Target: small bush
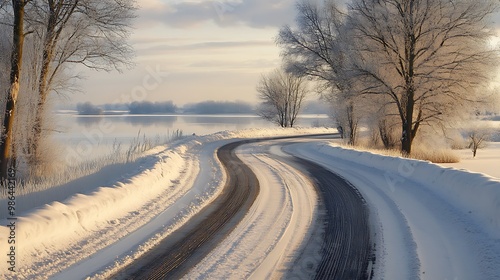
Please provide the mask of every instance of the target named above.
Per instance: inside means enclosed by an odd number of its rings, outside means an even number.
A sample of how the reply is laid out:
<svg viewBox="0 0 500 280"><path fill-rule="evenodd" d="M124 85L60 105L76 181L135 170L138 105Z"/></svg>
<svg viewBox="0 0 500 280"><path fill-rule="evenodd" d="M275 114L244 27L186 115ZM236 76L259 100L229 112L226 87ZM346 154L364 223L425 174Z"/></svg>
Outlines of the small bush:
<svg viewBox="0 0 500 280"><path fill-rule="evenodd" d="M89 102L84 102L86 103L81 103L77 104L77 110L79 115L99 115L103 114L103 110Z"/></svg>

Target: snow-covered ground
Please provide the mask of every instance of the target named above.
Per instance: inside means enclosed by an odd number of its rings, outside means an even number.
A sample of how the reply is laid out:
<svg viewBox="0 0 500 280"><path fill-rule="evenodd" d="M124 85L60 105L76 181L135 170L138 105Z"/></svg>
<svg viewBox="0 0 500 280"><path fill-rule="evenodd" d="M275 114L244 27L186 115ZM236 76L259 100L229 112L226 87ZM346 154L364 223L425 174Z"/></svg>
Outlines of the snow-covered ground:
<svg viewBox="0 0 500 280"><path fill-rule="evenodd" d="M292 153L313 160L336 172L350 181L359 189L370 206L376 252L374 279L498 279L500 275L500 222L500 181L486 176L448 168L422 161L383 156L370 153L344 149L328 143L306 143L292 146L287 149Z"/></svg>
<svg viewBox="0 0 500 280"><path fill-rule="evenodd" d="M15 230L15 273L9 272L6 253L0 263L0 279L62 279L105 278L132 261L178 228L218 194L226 179L215 154L217 148L236 139L247 138L334 132L326 129L267 129L219 133L207 136L193 136L165 147L159 147L145 154L143 158L127 166L111 168L87 180L81 179L70 188L49 190L20 197ZM338 173L358 187L369 204L377 256L374 269L374 279L499 279L500 273L500 181L494 178L419 161L383 156L343 149L323 140L315 140L286 146L285 151L313 160ZM232 278L282 277L294 265L293 260L306 241L311 241L316 234L315 218L318 213L317 197L306 178L289 166L269 154L281 153L279 144L267 142L243 146L238 153L252 168L260 180L262 189L257 201L239 225L213 252L191 271L187 278L221 277ZM10 231L5 213L0 223L0 252L9 252L8 238ZM488 154L486 149L479 151L475 163ZM477 170L495 177L484 169ZM315 256L302 256L309 261ZM1 200L0 205L6 205L6 200Z"/></svg>
<svg viewBox="0 0 500 280"><path fill-rule="evenodd" d="M455 152L459 155L461 159L459 163L449 164L443 164L444 166L467 170L474 172L482 173L496 178L500 180L500 142L488 142L487 147L478 150L475 158L473 158L471 149L467 149L456 151Z"/></svg>
<svg viewBox="0 0 500 280"><path fill-rule="evenodd" d="M4 205L0 222L0 252L10 252L11 246L15 247L15 259L2 253L4 260L0 261L0 279L44 279L48 277L59 279L79 279L87 276L106 277L132 261L181 226L203 207L211 202L221 189L224 183L225 178L214 152L221 146L240 138L279 136L316 133L330 133L334 131L322 128L311 129L283 129L249 130L237 132L224 132L201 137L193 136L168 146L154 149L145 154L143 158L130 165L122 167L123 174L111 167L109 172L101 172L96 176L90 176L69 184L71 188L57 188L16 198L17 208L15 226L12 231L7 226L11 222L7 220L7 199L0 200L0 205ZM7 259L13 259L16 263L7 263ZM9 243L9 237L14 240L15 244Z"/></svg>
<svg viewBox="0 0 500 280"><path fill-rule="evenodd" d="M290 265L295 259L304 240L311 239L312 229L316 228L317 196L311 183L292 167L270 158L260 144L244 145L237 154L255 172L260 184L260 192L258 198L244 219L228 237L187 275L185 279L283 279Z"/></svg>

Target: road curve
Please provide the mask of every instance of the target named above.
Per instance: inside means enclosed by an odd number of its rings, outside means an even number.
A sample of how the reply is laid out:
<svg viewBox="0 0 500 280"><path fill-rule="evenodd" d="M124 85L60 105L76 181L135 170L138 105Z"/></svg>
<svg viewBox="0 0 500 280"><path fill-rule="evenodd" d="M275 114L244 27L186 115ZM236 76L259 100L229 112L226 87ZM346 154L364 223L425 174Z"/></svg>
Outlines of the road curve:
<svg viewBox="0 0 500 280"><path fill-rule="evenodd" d="M112 278L129 279L176 279L180 278L233 230L235 226L244 216L255 200L259 192L259 183L254 173L235 155L235 149L242 144L260 141L256 139L234 142L221 147L216 154L224 167L228 178L221 194L212 204L208 206L193 218L191 222L180 229L177 238L168 238L150 252L118 273ZM323 248L323 255L320 263L317 268L316 279L368 279L368 266L370 254L370 245L368 223L368 213L365 201L359 193L349 182L337 175L314 163L304 159L294 158L295 162L313 178L327 211L325 225L326 229ZM274 140L290 138L300 137L281 137Z"/></svg>
<svg viewBox="0 0 500 280"><path fill-rule="evenodd" d="M249 141L238 141L226 145L218 149L217 155L225 169L228 177L221 193L212 204L204 209L191 220L200 221L194 225L190 223L179 230L182 237L174 243L168 238L140 259L124 269L112 278L131 279L177 279L186 273L189 268L198 262L219 242L226 236L243 217L255 200L259 192L259 183L255 175L235 154L235 148Z"/></svg>
<svg viewBox="0 0 500 280"><path fill-rule="evenodd" d="M368 209L365 201L356 188L343 178L334 173L311 161L295 157L294 159L303 169L307 171L314 180L316 186L323 200L326 210L325 233L322 258L318 266L315 279L369 279L369 274L368 267L371 253L370 244L370 234L368 222Z"/></svg>

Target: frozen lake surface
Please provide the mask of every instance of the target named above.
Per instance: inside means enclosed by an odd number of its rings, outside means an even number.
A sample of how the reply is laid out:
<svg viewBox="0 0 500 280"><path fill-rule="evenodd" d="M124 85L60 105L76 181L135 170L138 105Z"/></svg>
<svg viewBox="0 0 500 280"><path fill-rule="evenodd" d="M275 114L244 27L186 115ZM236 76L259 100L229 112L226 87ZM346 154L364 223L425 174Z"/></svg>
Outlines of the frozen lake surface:
<svg viewBox="0 0 500 280"><path fill-rule="evenodd" d="M58 142L71 154L76 152L80 155L84 154L87 159L103 153L110 153L114 144L120 143L123 148L127 149L132 141L139 137L142 141L144 137L154 141L158 139L163 140L179 129L185 135L205 135L227 130L239 130L253 128L271 128L277 126L256 115L131 115L127 114L107 115L80 115L70 112L56 114L57 131L53 137ZM334 126L333 121L326 115L301 115L298 119L297 126L308 127L321 127L325 126L330 127Z"/></svg>

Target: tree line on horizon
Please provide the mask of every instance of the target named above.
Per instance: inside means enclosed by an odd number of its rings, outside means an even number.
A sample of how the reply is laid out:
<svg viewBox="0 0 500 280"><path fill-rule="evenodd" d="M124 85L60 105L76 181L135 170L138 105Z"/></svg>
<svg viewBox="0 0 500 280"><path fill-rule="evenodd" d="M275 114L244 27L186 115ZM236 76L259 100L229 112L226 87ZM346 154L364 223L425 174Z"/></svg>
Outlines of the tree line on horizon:
<svg viewBox="0 0 500 280"><path fill-rule="evenodd" d="M78 103L75 108L78 114L83 115L98 115L115 114L123 112L130 114L255 114L257 110L256 106L250 103L242 101L216 101L210 100L193 103L189 103L182 106L178 106L171 101L155 102L147 101L118 104L110 104L96 105L91 102ZM301 112L307 114L329 114L329 108L325 106L322 102L313 100L305 103Z"/></svg>
<svg viewBox="0 0 500 280"><path fill-rule="evenodd" d="M154 102L150 101L133 102L126 104L113 104L95 105L90 102L80 103L76 105L77 112L81 115L97 115L106 114L113 111L126 111L130 114L174 114L178 113L207 114L251 114L255 112L254 106L249 103L241 101L210 101L212 100L195 103L189 103L183 106L179 106L173 103L173 101Z"/></svg>

